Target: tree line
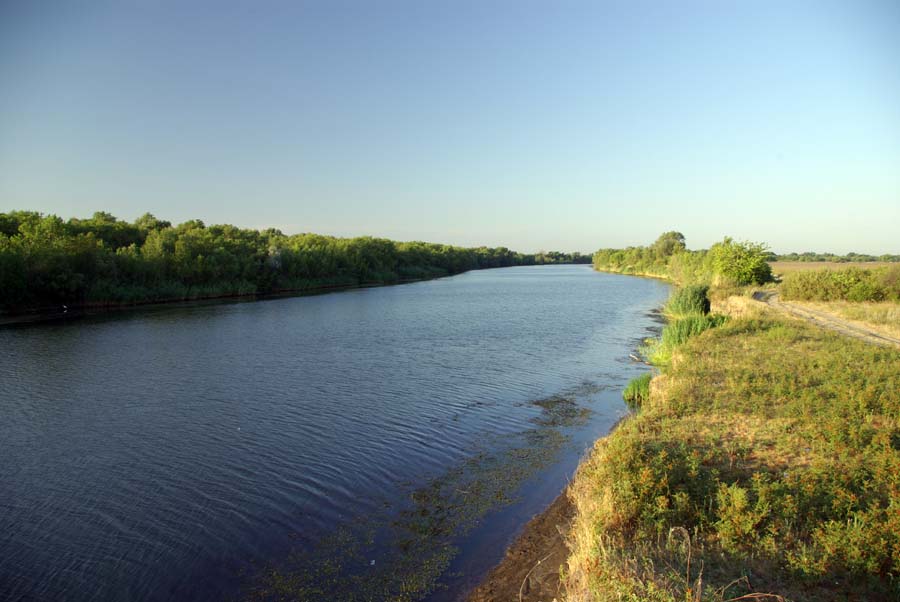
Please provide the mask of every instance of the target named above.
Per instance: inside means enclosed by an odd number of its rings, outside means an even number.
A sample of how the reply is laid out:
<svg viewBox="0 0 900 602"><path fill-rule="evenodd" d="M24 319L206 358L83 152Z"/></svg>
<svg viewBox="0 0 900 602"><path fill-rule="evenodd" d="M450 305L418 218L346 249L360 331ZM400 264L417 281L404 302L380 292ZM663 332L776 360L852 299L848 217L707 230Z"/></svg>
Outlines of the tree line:
<svg viewBox="0 0 900 602"><path fill-rule="evenodd" d="M900 262L900 255L884 254L878 256L851 252L844 255L840 255L829 253L808 252L798 253L771 254L770 259L772 261L813 262L830 262L845 263L868 262Z"/></svg>
<svg viewBox="0 0 900 602"><path fill-rule="evenodd" d="M692 251L687 249L684 235L674 230L662 234L652 245L628 247L624 249L600 249L593 254L593 264L596 270L668 278L681 284L761 284L772 280L771 268L768 263L769 255L766 245L752 242L742 242L726 237L708 249Z"/></svg>
<svg viewBox="0 0 900 602"><path fill-rule="evenodd" d="M148 213L131 223L99 211L88 219L68 219L30 211L0 212L0 309L10 312L66 306L106 305L296 291L328 287L380 284L444 276L475 269L554 263L590 262L590 256L554 252L522 254L503 247L468 248L424 242L401 242L371 237L341 238L310 233L287 235L277 229L255 230L226 225L207 225L196 219L175 226Z"/></svg>

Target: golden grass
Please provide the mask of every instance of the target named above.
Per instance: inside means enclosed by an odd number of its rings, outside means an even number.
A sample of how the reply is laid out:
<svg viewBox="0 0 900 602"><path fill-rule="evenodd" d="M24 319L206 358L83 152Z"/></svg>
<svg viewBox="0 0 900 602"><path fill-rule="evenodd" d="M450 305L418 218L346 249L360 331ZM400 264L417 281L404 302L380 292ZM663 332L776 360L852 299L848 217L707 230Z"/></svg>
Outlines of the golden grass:
<svg viewBox="0 0 900 602"><path fill-rule="evenodd" d="M889 266L894 264L890 262L810 262L785 261L768 262L772 269L773 274L777 276L782 276L788 273L803 271L826 269L832 270L837 269L845 269L849 267L869 268L873 268Z"/></svg>
<svg viewBox="0 0 900 602"><path fill-rule="evenodd" d="M900 338L900 303L892 302L851 302L843 301L821 302L808 302L792 301L796 305L838 316L854 325L896 338Z"/></svg>

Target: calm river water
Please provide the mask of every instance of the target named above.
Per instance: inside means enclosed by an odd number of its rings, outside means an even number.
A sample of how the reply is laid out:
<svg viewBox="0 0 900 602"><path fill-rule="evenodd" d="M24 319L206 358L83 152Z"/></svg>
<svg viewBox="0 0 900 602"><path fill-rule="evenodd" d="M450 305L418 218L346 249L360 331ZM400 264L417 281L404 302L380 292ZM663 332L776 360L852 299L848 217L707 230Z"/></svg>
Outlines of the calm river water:
<svg viewBox="0 0 900 602"><path fill-rule="evenodd" d="M262 599L283 595L297 599L403 599L455 599L499 558L519 528L559 492L587 447L626 411L619 391L640 369L627 356L656 324L650 311L661 304L669 289L658 281L596 273L587 266L535 266L478 271L428 282L257 302L166 307L0 330L0 600L137 600Z"/></svg>

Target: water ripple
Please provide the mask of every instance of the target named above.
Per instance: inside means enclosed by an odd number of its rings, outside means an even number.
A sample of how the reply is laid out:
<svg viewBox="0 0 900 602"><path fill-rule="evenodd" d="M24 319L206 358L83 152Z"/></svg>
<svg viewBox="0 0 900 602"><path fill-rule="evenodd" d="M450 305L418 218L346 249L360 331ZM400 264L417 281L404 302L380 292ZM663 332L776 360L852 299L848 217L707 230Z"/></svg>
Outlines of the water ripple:
<svg viewBox="0 0 900 602"><path fill-rule="evenodd" d="M473 453L533 428L541 410L532 403L592 382L619 384L630 367L622 361L651 322L645 313L667 294L664 285L651 281L592 273L585 267L557 266L491 270L410 285L253 303L175 307L0 331L0 532L0 600L169 600L220 599L236 592L248 561L268 562L358 516L402 506L410 488L473 460ZM578 403L597 403L587 387Z"/></svg>

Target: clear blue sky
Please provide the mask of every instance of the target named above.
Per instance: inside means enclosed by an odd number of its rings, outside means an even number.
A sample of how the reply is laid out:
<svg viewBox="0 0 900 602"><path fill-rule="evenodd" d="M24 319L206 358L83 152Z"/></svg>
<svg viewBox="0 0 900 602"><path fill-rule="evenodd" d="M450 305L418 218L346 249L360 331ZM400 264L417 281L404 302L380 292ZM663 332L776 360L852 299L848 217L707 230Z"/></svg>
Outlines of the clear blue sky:
<svg viewBox="0 0 900 602"><path fill-rule="evenodd" d="M663 230L683 231L691 248L705 247L724 236L768 242L776 251L900 252L900 1L653 1L649 2L339 1L4 1L0 2L0 211L19 208L81 217L101 209L130 220L147 211L177 223L191 218L250 227L439 241L467 245L504 245L521 250L582 250L651 242Z"/></svg>

